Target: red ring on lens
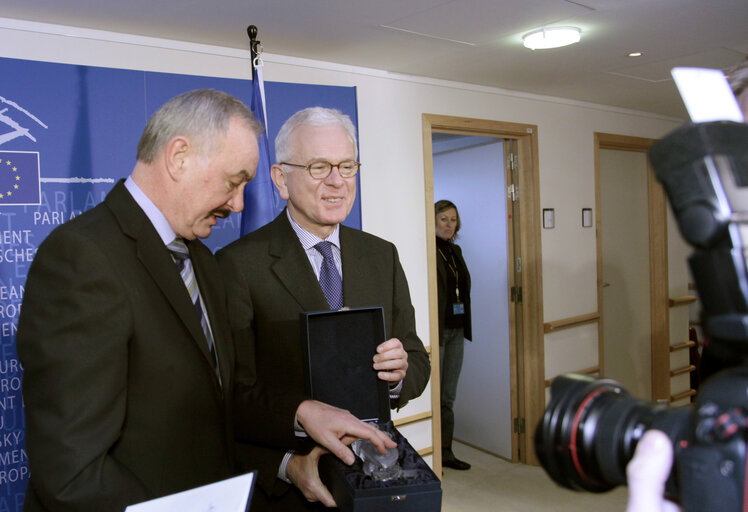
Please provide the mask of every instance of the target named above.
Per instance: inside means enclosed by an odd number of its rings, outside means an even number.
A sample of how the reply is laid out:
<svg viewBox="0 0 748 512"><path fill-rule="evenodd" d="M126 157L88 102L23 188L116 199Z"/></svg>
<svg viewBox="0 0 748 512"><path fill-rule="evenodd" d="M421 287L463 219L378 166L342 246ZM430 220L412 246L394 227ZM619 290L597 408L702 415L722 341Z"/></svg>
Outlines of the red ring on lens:
<svg viewBox="0 0 748 512"><path fill-rule="evenodd" d="M586 411L588 404L598 395L612 388L603 387L602 388L598 388L584 398L577 409L572 424L572 432L569 449L571 454L572 461L577 472L582 479L587 480L586 475L579 460L577 445L577 436L579 423L580 423L582 414Z"/></svg>

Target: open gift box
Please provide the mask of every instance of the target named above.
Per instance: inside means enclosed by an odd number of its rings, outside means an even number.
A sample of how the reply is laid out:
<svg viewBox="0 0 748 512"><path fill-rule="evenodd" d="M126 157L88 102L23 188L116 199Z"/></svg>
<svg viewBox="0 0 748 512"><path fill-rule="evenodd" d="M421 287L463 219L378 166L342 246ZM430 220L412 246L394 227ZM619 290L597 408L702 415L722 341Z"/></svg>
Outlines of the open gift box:
<svg viewBox="0 0 748 512"><path fill-rule="evenodd" d="M351 467L331 455L324 455L319 462L320 477L331 492L341 510L345 512L367 512L396 511L430 512L441 510L441 482L417 452L397 430L391 421L388 383L378 379L372 365L377 346L385 340L384 314L381 306L327 311L301 313L302 339L304 346L307 393L314 399L348 410L360 419L377 423L380 429L387 431L398 444L398 463L403 471L401 477L382 481L378 481L365 474L361 460L357 459Z"/></svg>

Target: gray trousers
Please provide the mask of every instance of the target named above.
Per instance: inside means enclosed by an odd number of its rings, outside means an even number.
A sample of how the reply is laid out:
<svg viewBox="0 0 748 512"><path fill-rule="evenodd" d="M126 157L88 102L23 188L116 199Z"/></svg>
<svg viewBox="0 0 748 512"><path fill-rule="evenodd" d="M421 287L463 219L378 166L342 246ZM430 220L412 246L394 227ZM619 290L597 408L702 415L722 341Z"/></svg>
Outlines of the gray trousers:
<svg viewBox="0 0 748 512"><path fill-rule="evenodd" d="M444 329L440 338L440 357L441 417L442 451L451 450L454 427L454 415L453 406L455 401L458 383L463 361L465 339L463 327L452 329Z"/></svg>

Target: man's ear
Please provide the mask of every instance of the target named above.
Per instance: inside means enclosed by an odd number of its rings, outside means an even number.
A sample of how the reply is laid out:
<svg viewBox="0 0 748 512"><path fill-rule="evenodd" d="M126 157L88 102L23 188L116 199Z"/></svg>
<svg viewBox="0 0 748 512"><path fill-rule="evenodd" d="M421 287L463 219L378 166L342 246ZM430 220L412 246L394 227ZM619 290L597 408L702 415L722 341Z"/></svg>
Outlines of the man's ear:
<svg viewBox="0 0 748 512"><path fill-rule="evenodd" d="M192 144L188 138L183 136L176 136L167 143L164 153L166 168L172 180L178 181L187 169L192 148Z"/></svg>
<svg viewBox="0 0 748 512"><path fill-rule="evenodd" d="M278 190L281 198L285 200L289 200L289 195L287 185L287 174L281 166L276 164L271 167L271 177L274 184Z"/></svg>

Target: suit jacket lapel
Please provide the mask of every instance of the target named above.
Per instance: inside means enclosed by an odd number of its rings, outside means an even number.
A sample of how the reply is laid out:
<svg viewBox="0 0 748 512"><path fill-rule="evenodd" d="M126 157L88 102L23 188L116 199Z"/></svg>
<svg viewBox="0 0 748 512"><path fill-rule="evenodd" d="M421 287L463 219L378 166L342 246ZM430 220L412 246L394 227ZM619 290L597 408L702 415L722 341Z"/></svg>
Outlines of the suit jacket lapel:
<svg viewBox="0 0 748 512"><path fill-rule="evenodd" d="M186 288L166 247L148 218L126 189L121 180L106 197L105 202L118 220L124 233L135 241L137 248L137 256L149 273L156 284L162 291L165 298L171 305L205 355L211 358L203 332Z"/></svg>
<svg viewBox="0 0 748 512"><path fill-rule="evenodd" d="M316 278L308 258L287 218L285 210L273 221L272 228L273 232L269 243L269 254L277 259L271 267L273 273L299 304L302 310L310 311L330 309Z"/></svg>

